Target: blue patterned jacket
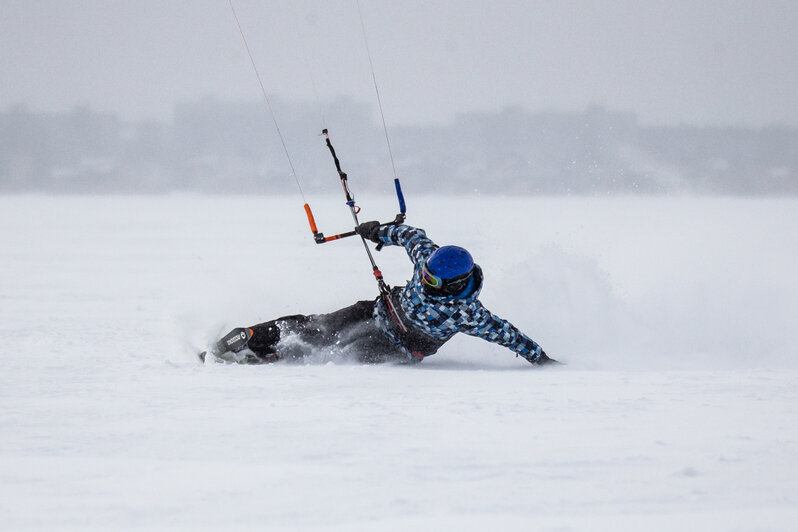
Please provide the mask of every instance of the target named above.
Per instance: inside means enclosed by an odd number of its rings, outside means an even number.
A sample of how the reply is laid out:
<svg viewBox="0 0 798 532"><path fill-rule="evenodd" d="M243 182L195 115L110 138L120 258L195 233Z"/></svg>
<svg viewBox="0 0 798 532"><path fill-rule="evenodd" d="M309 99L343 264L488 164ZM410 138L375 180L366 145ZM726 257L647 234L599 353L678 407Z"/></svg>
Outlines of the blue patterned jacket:
<svg viewBox="0 0 798 532"><path fill-rule="evenodd" d="M378 297L373 313L376 324L383 331L407 354L408 358L418 360L435 353L437 349L457 333L462 332L507 347L531 362L535 362L542 352L541 347L510 323L494 315L484 307L478 299L483 280L481 269L477 265L471 288L464 294L445 297L430 295L424 291L421 278L421 268L427 258L439 247L427 237L423 230L404 225L380 227L378 235L383 244L404 246L414 265L413 278L403 287L395 287L392 292L392 301L399 312L401 321L409 330L409 334L401 330L389 312L383 299Z"/></svg>

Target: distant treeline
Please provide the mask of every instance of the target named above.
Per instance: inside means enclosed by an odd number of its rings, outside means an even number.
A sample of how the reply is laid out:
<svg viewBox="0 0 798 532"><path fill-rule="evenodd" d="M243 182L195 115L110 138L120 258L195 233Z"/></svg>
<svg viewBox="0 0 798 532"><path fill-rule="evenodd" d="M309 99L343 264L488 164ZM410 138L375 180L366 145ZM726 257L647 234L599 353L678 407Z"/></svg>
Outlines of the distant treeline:
<svg viewBox="0 0 798 532"><path fill-rule="evenodd" d="M634 115L592 108L580 113L531 113L516 107L499 112L462 114L448 125L412 127L388 125L396 167L404 187L415 192L602 195L611 194L678 194L795 195L798 191L798 129L784 127L748 128L668 127L640 125ZM20 106L0 112L0 192L109 193L155 193L173 191L240 193L293 193L296 189L289 164L263 103L233 103L204 99L177 106L170 120L131 122L81 106L67 113L37 113ZM357 190L391 190L393 173L381 125L370 106L342 98L324 105L324 113L315 105L273 101L294 167L305 193L336 192L337 175L319 132L328 126L344 170L357 182Z"/></svg>

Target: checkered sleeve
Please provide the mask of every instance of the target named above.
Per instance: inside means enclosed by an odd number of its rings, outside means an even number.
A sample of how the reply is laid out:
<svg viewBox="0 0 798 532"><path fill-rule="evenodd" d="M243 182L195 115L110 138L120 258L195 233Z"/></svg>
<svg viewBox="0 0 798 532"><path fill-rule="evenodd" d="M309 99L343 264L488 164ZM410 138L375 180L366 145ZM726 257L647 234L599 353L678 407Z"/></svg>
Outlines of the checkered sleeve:
<svg viewBox="0 0 798 532"><path fill-rule="evenodd" d="M542 352L542 348L534 341L509 322L492 314L492 313L480 305L472 311L471 319L461 325L461 332L504 346L531 362L535 362Z"/></svg>
<svg viewBox="0 0 798 532"><path fill-rule="evenodd" d="M391 225L381 227L378 234L380 241L387 245L394 245L403 246L406 250L410 258L416 265L420 265L438 246L427 237L424 230L405 225Z"/></svg>

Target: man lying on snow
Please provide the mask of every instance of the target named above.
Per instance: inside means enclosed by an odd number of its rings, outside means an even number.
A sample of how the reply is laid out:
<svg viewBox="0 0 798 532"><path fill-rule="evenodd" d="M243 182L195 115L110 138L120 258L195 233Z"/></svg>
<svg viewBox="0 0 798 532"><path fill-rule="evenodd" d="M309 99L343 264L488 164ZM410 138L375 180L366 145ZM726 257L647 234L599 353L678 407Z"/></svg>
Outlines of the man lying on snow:
<svg viewBox="0 0 798 532"><path fill-rule="evenodd" d="M459 331L507 347L533 364L539 365L556 362L547 356L540 346L510 323L491 314L478 300L483 280L482 271L465 249L455 246L439 247L428 238L423 230L404 225L380 226L378 221L361 223L356 230L359 235L376 243L404 246L414 265L413 277L405 286L393 288L390 295L397 316L393 316L383 297L358 302L351 306L328 314L288 316L247 328L234 329L215 344L211 352L218 359L229 362L257 364L286 359L300 359L315 352L338 352L368 363L393 362L418 362L433 354Z"/></svg>

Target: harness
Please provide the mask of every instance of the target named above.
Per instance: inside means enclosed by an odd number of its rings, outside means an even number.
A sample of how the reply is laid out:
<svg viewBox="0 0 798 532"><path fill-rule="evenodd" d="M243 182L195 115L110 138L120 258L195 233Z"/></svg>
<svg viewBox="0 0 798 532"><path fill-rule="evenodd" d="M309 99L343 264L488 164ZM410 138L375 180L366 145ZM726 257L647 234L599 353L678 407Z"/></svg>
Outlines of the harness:
<svg viewBox="0 0 798 532"><path fill-rule="evenodd" d="M389 294L391 305L398 316L395 316L389 312L389 318L382 320L388 330L384 331L419 361L428 356L435 354L453 335L443 339L434 338L417 328L407 316L399 303L399 296L404 287L393 287Z"/></svg>

